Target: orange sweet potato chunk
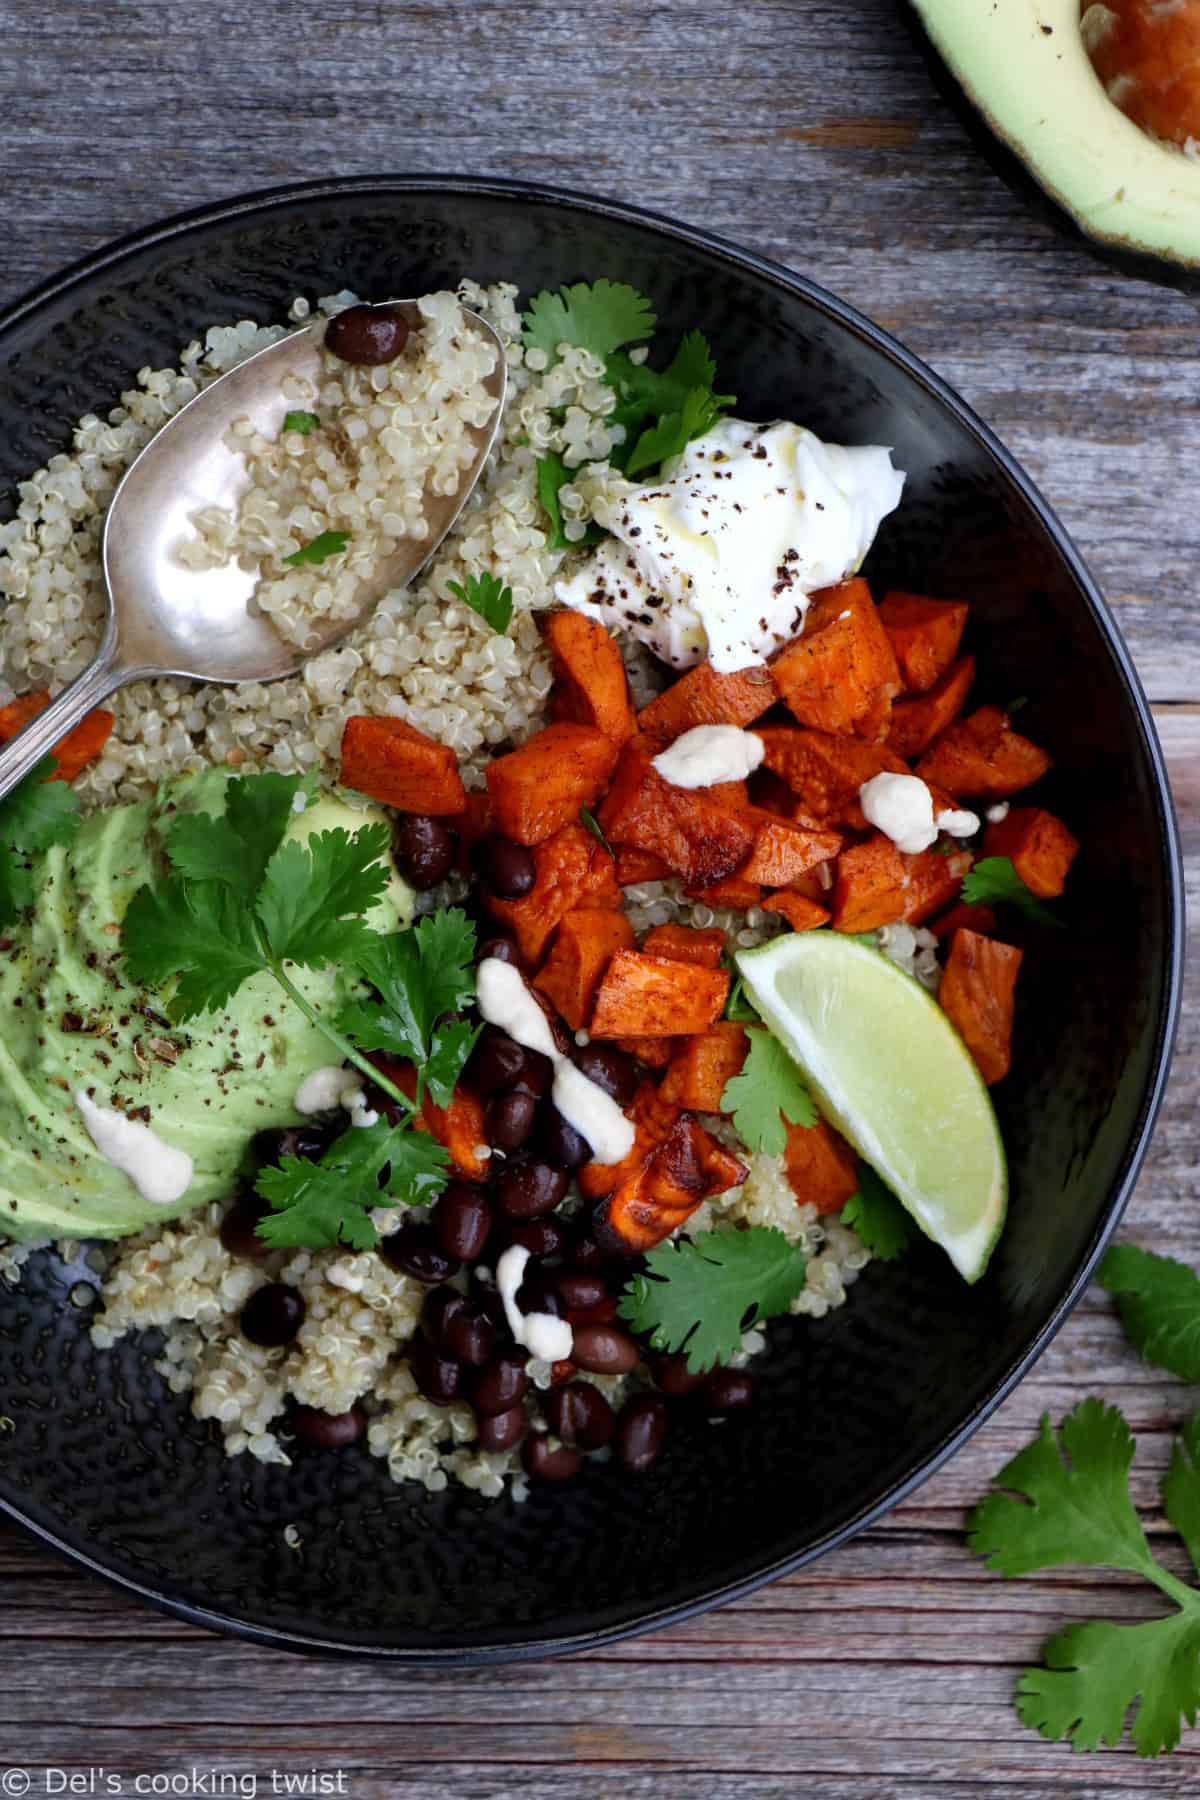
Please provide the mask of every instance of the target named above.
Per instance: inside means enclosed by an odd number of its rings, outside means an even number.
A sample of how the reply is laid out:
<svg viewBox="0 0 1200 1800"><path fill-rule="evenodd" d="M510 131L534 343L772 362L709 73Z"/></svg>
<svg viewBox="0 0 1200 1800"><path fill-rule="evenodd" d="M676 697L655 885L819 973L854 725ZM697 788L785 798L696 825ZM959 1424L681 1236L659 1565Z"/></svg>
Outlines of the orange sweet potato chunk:
<svg viewBox="0 0 1200 1800"><path fill-rule="evenodd" d="M996 706L985 706L948 727L921 758L915 773L947 790L957 798L1005 799L1038 780L1051 766L1052 759L1044 750L1012 729L1008 714Z"/></svg>
<svg viewBox="0 0 1200 1800"><path fill-rule="evenodd" d="M661 857L629 845L614 846L616 853L616 878L621 887L668 880L672 877L672 870Z"/></svg>
<svg viewBox="0 0 1200 1800"><path fill-rule="evenodd" d="M699 929L676 924L665 924L651 928L641 947L648 953L710 969L718 968L724 953L726 933L720 928Z"/></svg>
<svg viewBox="0 0 1200 1800"><path fill-rule="evenodd" d="M879 608L879 619L891 643L907 693L926 693L942 677L957 656L968 613L966 602L937 600L901 591L887 593Z"/></svg>
<svg viewBox="0 0 1200 1800"><path fill-rule="evenodd" d="M648 1068L663 1070L667 1068L674 1054L676 1040L671 1037L629 1036L614 1039L616 1047L643 1064Z"/></svg>
<svg viewBox="0 0 1200 1800"><path fill-rule="evenodd" d="M756 826L755 844L748 859L737 872L739 878L772 888L789 886L807 871L837 855L844 841L839 833L808 828L755 808L750 815Z"/></svg>
<svg viewBox="0 0 1200 1800"><path fill-rule="evenodd" d="M975 659L968 655L953 663L928 691L918 697L899 701L893 707L887 739L888 748L908 760L920 756L938 736L950 726L962 710L975 675Z"/></svg>
<svg viewBox="0 0 1200 1800"><path fill-rule="evenodd" d="M623 660L618 646L603 625L569 608L548 614L543 633L551 651L556 684L550 708L553 720L585 724L601 731L615 743L623 743L636 730L636 721Z"/></svg>
<svg viewBox="0 0 1200 1800"><path fill-rule="evenodd" d="M822 826L845 824L859 831L867 828L858 797L862 784L881 772L907 773L907 766L890 748L815 730L790 727L765 727L756 732L765 745L765 765L786 780L808 816Z"/></svg>
<svg viewBox="0 0 1200 1800"><path fill-rule="evenodd" d="M630 845L660 858L690 886L704 887L733 873L752 848L755 830L743 809L729 807L707 790L684 790L669 784L653 767L654 745L635 737L623 747L611 787L599 812L599 823L612 845Z"/></svg>
<svg viewBox="0 0 1200 1800"><path fill-rule="evenodd" d="M112 731L115 721L114 714L101 708L91 712L56 744L52 752L56 765L51 780L71 781L101 753ZM0 744L7 744L50 703L49 690L39 690L0 707Z"/></svg>
<svg viewBox="0 0 1200 1800"><path fill-rule="evenodd" d="M634 947L634 930L625 914L616 910L588 908L568 912L561 921L550 951L533 983L552 1003L572 1030L582 1030L590 1015L601 979L615 951Z"/></svg>
<svg viewBox="0 0 1200 1800"><path fill-rule="evenodd" d="M739 875L733 875L703 888L686 888L685 893L688 898L695 899L713 908L729 908L744 912L761 903L763 889L760 883L748 881Z"/></svg>
<svg viewBox="0 0 1200 1800"><path fill-rule="evenodd" d="M986 857L1001 856L1010 857L1016 872L1034 894L1046 900L1062 894L1068 872L1080 847L1078 841L1063 822L1042 808L1011 808L1005 820L987 825L982 854Z"/></svg>
<svg viewBox="0 0 1200 1800"><path fill-rule="evenodd" d="M594 1012L588 1030L592 1037L615 1038L638 1036L662 1038L691 1034L705 1029L720 1017L728 996L730 977L727 971L706 969L642 951L618 950L612 959L597 994Z"/></svg>
<svg viewBox="0 0 1200 1800"><path fill-rule="evenodd" d="M651 1152L668 1137L682 1110L679 1106L665 1099L654 1082L647 1080L641 1083L626 1113L635 1129L635 1143L625 1157L615 1164L587 1163L579 1170L577 1178L582 1192L586 1198L594 1200L610 1193L623 1181L640 1169Z"/></svg>
<svg viewBox="0 0 1200 1800"><path fill-rule="evenodd" d="M661 743L669 742L696 726L711 724L730 724L743 727L765 714L779 697L772 671L764 666L754 666L731 673L718 673L706 662L690 670L647 705L638 714L638 730Z"/></svg>
<svg viewBox="0 0 1200 1800"><path fill-rule="evenodd" d="M611 856L584 828L570 824L534 848L535 883L528 895L516 900L484 899L490 911L514 934L521 957L531 965L538 964L565 914L581 908L619 909L621 900Z"/></svg>
<svg viewBox="0 0 1200 1800"><path fill-rule="evenodd" d="M748 1054L749 1044L745 1028L733 1022L720 1020L705 1032L686 1039L673 1057L661 1084L661 1096L694 1111L716 1113L723 1110L723 1098L726 1084L741 1071Z"/></svg>
<svg viewBox="0 0 1200 1800"><path fill-rule="evenodd" d="M836 734L852 733L869 741L879 741L886 733L893 698L901 689L900 673L893 648L864 579L856 578L814 593L801 635L776 656L771 666L782 700L801 724Z"/></svg>
<svg viewBox="0 0 1200 1800"><path fill-rule="evenodd" d="M456 1086L448 1108L437 1107L427 1094L412 1120L415 1127L428 1133L447 1150L458 1174L472 1181L486 1181L489 1171L489 1159L479 1153L487 1148L486 1121L482 1102L467 1089ZM411 1099L416 1094L416 1073L411 1063L395 1061L381 1055L373 1055L371 1059L387 1077Z"/></svg>
<svg viewBox="0 0 1200 1800"><path fill-rule="evenodd" d="M932 849L914 855L900 852L890 838L879 832L843 853L838 862L833 902L832 923L834 930L858 934L901 920L917 925L945 908L957 898L963 879L973 860L970 852L958 851L943 855Z"/></svg>
<svg viewBox="0 0 1200 1800"><path fill-rule="evenodd" d="M938 993L939 1003L965 1042L988 1086L997 1083L1010 1069L1015 987L1023 951L962 928L954 932Z"/></svg>
<svg viewBox="0 0 1200 1800"><path fill-rule="evenodd" d="M930 922L929 928L939 940L947 938L957 929L964 928L985 936L991 936L996 931L997 919L995 911L990 905L959 902Z"/></svg>
<svg viewBox="0 0 1200 1800"><path fill-rule="evenodd" d="M800 1205L813 1204L821 1214L838 1212L858 1189L858 1163L855 1153L842 1137L821 1118L814 1125L807 1127L789 1124L784 1159L786 1175Z"/></svg>
<svg viewBox="0 0 1200 1800"><path fill-rule="evenodd" d="M740 1161L722 1148L692 1115L686 1113L677 1119L667 1139L647 1157L641 1168L626 1178L597 1212L595 1224L598 1241L607 1248L628 1255L642 1254L682 1226L703 1200L746 1181L748 1170Z"/></svg>
<svg viewBox="0 0 1200 1800"><path fill-rule="evenodd" d="M772 895L762 902L763 910L779 913L786 919L793 930L804 931L818 928L828 923L831 916L829 910L818 902L799 893L782 892Z"/></svg>
<svg viewBox="0 0 1200 1800"><path fill-rule="evenodd" d="M618 746L603 731L588 725L560 723L545 727L517 749L490 762L485 774L499 830L514 841L529 846L537 845L579 817L581 807L591 807L603 791L617 761Z"/></svg>
<svg viewBox="0 0 1200 1800"><path fill-rule="evenodd" d="M398 811L443 816L462 814L467 802L454 751L399 719L355 715L346 720L341 747L341 779L344 785Z"/></svg>

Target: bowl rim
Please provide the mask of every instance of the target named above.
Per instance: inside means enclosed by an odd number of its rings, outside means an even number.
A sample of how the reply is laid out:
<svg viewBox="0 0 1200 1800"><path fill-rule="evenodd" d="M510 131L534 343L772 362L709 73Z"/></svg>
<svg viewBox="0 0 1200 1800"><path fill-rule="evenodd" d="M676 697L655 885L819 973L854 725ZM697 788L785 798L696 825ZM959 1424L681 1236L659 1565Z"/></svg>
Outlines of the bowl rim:
<svg viewBox="0 0 1200 1800"><path fill-rule="evenodd" d="M684 1600L647 1609L638 1603L619 1621L572 1633L526 1634L508 1642L415 1647L359 1644L298 1630L259 1625L163 1592L100 1562L92 1552L32 1518L0 1492L0 1512L58 1554L154 1608L209 1631L232 1635L265 1647L373 1660L417 1668L463 1668L540 1660L594 1649L672 1625L734 1600L799 1569L878 1521L925 1482L981 1427L1040 1357L1079 1300L1123 1214L1144 1159L1165 1091L1181 1006L1184 942L1184 891L1180 839L1163 752L1133 659L1085 562L1056 513L1012 453L951 386L882 327L812 279L724 236L626 202L534 181L442 173L326 177L265 187L188 209L107 242L21 294L0 311L0 343L43 308L133 256L206 227L270 213L303 202L388 195L469 196L559 208L633 225L716 256L738 271L752 273L830 318L896 365L943 407L976 440L1022 502L1035 514L1071 578L1114 664L1140 731L1153 783L1166 893L1166 975L1149 1070L1134 1127L1105 1208L1078 1267L1035 1337L1014 1357L967 1419L946 1433L918 1467L881 1497L800 1550L789 1551Z"/></svg>

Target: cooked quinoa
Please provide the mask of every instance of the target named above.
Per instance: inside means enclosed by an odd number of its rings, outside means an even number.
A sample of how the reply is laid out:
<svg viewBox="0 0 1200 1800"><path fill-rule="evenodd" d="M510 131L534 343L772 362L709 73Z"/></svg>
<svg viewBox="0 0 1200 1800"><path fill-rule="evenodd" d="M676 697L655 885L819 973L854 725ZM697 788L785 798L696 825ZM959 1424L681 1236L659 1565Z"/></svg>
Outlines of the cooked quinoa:
<svg viewBox="0 0 1200 1800"><path fill-rule="evenodd" d="M566 538L578 543L610 474L606 458L620 438L600 359L571 347L548 372L544 353L522 351L515 286L462 284L424 299L421 354L381 368L329 371L316 393L298 383L288 401L318 410L324 428L271 443L242 428L252 485L236 516L207 511L176 554L198 567L238 557L261 568L257 603L284 636L300 645L314 622L353 617L358 573L399 538L421 539L424 485L451 492L469 455L469 429L488 417L489 352L463 328L462 305L485 316L504 342L511 391L495 453L453 532L413 589L389 592L368 621L290 680L229 688L156 681L129 686L111 702L117 725L102 755L77 783L91 807L145 798L164 775L222 765L336 776L345 719L360 713L399 717L456 751L467 785L477 787L496 748L521 741L542 723L552 672L536 626L567 552L549 549L536 489L536 456L553 448L582 476L559 492ZM256 1262L232 1257L219 1240L222 1209L214 1204L168 1226L90 1252L102 1284L91 1341L103 1350L131 1331L161 1331L154 1365L174 1393L189 1393L194 1414L219 1426L227 1452L287 1463L289 1401L339 1415L360 1402L369 1415L365 1441L397 1481L414 1480L435 1492L453 1479L488 1496L526 1491L518 1449L489 1455L479 1448L472 1408L423 1398L404 1354L428 1290L369 1251L277 1251ZM83 670L99 647L105 608L99 548L105 509L125 468L175 412L218 376L283 335L286 327L245 322L212 328L182 350L176 369L144 370L111 411L80 420L72 447L20 485L16 519L0 526L0 703L36 687L57 692ZM853 1231L797 1202L779 1158L739 1151L750 1167L746 1184L703 1204L685 1227L690 1236L717 1226L773 1225L808 1252L806 1284L791 1311L817 1318L840 1304L870 1257ZM783 927L778 913L719 911L683 896L678 882L627 888L625 904L637 935L668 921L726 928L731 948L748 948ZM251 1344L237 1326L252 1292L269 1281L297 1287L308 1308L295 1342L276 1350ZM449 587L487 570L513 589L511 631L497 636ZM929 986L937 980L931 934L896 925L880 946ZM350 531L353 551L338 564L290 569L281 560L327 528ZM653 661L635 644L625 649L635 700L642 704L659 686ZM0 1245L0 1277L14 1282L35 1245ZM640 1379L578 1374L616 1400ZM316 303L323 316L355 303L346 291ZM382 1236L399 1227L399 1213L381 1209L374 1218ZM743 1338L742 1361L764 1346L761 1331ZM529 1368L535 1390L550 1385L548 1364ZM708 1129L736 1143L727 1121L707 1119ZM295 325L312 316L302 297L289 311Z"/></svg>

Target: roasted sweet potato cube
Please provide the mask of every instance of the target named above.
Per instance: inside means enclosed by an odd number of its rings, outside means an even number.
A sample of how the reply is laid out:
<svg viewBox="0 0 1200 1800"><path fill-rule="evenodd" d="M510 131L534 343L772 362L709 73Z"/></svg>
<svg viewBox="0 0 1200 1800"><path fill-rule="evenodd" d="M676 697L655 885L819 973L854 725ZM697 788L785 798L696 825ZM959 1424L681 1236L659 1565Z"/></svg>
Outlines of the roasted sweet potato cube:
<svg viewBox="0 0 1200 1800"><path fill-rule="evenodd" d="M629 845L614 846L616 853L616 878L620 887L670 880L674 873L661 857Z"/></svg>
<svg viewBox="0 0 1200 1800"><path fill-rule="evenodd" d="M603 791L616 763L618 747L603 731L588 725L560 723L545 727L517 749L492 761L485 772L499 830L516 842L530 846L541 843L566 824L578 820L581 807L591 807Z"/></svg>
<svg viewBox="0 0 1200 1800"><path fill-rule="evenodd" d="M726 933L720 928L701 929L675 924L664 924L652 928L644 940L641 948L648 953L710 969L718 968L724 954Z"/></svg>
<svg viewBox="0 0 1200 1800"><path fill-rule="evenodd" d="M730 673L718 673L706 662L690 670L647 705L638 714L638 730L661 743L669 742L698 725L729 724L744 727L766 713L779 697L773 674L767 666L754 666Z"/></svg>
<svg viewBox="0 0 1200 1800"><path fill-rule="evenodd" d="M829 910L818 902L799 893L791 892L781 892L770 896L762 902L763 909L781 914L795 931L803 931L818 928L828 923L831 916Z"/></svg>
<svg viewBox="0 0 1200 1800"><path fill-rule="evenodd" d="M956 898L973 859L969 851L955 851L946 856L932 849L914 855L903 853L883 833L877 833L843 853L838 861L831 922L835 930L857 935L899 920L917 925L945 908Z"/></svg>
<svg viewBox="0 0 1200 1800"><path fill-rule="evenodd" d="M942 786L957 798L1005 799L1030 785L1047 772L1053 761L1044 750L1012 729L1008 714L998 707L988 705L949 726L921 758L915 772L924 779Z"/></svg>
<svg viewBox="0 0 1200 1800"><path fill-rule="evenodd" d="M71 781L99 756L111 734L115 721L114 714L99 707L87 714L79 724L58 741L51 753L56 764L50 780ZM50 703L49 691L43 689L21 697L0 708L0 744L7 744Z"/></svg>
<svg viewBox="0 0 1200 1800"><path fill-rule="evenodd" d="M489 1160L485 1153L487 1149L486 1119L482 1103L472 1092L456 1086L448 1108L437 1107L427 1094L420 1107L412 1116L412 1122L417 1129L425 1131L447 1150L457 1173L468 1180L484 1181L489 1173ZM416 1092L416 1072L411 1064L375 1054L369 1058L387 1078L412 1100Z"/></svg>
<svg viewBox="0 0 1200 1800"><path fill-rule="evenodd" d="M844 823L857 831L867 828L858 797L862 784L881 772L908 773L906 764L887 747L810 729L787 727L767 727L757 730L765 746L765 765L786 780L809 817L822 827Z"/></svg>
<svg viewBox="0 0 1200 1800"><path fill-rule="evenodd" d="M745 880L741 875L736 874L703 888L686 888L685 893L688 898L697 900L713 908L745 911L761 903L763 891L762 884Z"/></svg>
<svg viewBox="0 0 1200 1800"><path fill-rule="evenodd" d="M1021 950L963 928L954 931L938 994L939 1003L965 1042L988 1086L997 1083L1010 1069L1015 986L1023 954Z"/></svg>
<svg viewBox="0 0 1200 1800"><path fill-rule="evenodd" d="M503 900L485 895L485 905L514 934L521 957L531 966L539 963L557 927L566 913L582 908L618 909L622 901L611 856L584 828L570 824L534 848L535 882L533 889L519 900Z"/></svg>
<svg viewBox="0 0 1200 1800"><path fill-rule="evenodd" d="M642 951L620 950L613 957L598 992L589 1031L591 1037L614 1038L634 1036L673 1037L704 1030L722 1014L731 979L727 971L706 969Z"/></svg>
<svg viewBox="0 0 1200 1800"><path fill-rule="evenodd" d="M468 798L460 778L455 753L397 717L354 715L346 720L341 745L341 781L345 785L394 810L440 816L462 814Z"/></svg>
<svg viewBox="0 0 1200 1800"><path fill-rule="evenodd" d="M953 663L927 692L915 698L897 701L893 706L887 740L888 747L900 756L909 759L920 756L938 736L950 726L962 710L975 675L974 657L967 656Z"/></svg>
<svg viewBox="0 0 1200 1800"><path fill-rule="evenodd" d="M969 611L965 602L937 600L900 591L890 591L878 609L879 618L891 643L907 693L926 693L937 683L956 658Z"/></svg>
<svg viewBox="0 0 1200 1800"><path fill-rule="evenodd" d="M617 744L623 743L636 730L636 720L620 648L603 625L570 608L549 613L545 619L544 636L551 651L555 680L551 709L554 720L584 724L598 729Z"/></svg>
<svg viewBox="0 0 1200 1800"><path fill-rule="evenodd" d="M852 733L872 742L885 736L893 697L901 690L900 674L893 648L865 581L857 577L814 594L801 635L776 655L771 666L782 700L801 724L836 734Z"/></svg>
<svg viewBox="0 0 1200 1800"><path fill-rule="evenodd" d="M813 1204L821 1215L839 1211L858 1189L858 1160L853 1150L840 1135L821 1118L811 1126L805 1127L789 1123L784 1158L785 1172L800 1205Z"/></svg>
<svg viewBox="0 0 1200 1800"><path fill-rule="evenodd" d="M964 928L988 937L995 932L997 923L995 910L989 905L958 902L946 912L931 920L928 927L940 940L948 937L957 929Z"/></svg>
<svg viewBox="0 0 1200 1800"><path fill-rule="evenodd" d="M678 1118L666 1140L648 1156L641 1168L624 1180L597 1213L594 1226L601 1246L626 1255L641 1254L670 1235L686 1222L702 1201L745 1181L747 1168L722 1149L689 1113Z"/></svg>
<svg viewBox="0 0 1200 1800"><path fill-rule="evenodd" d="M641 1169L649 1153L668 1137L682 1110L679 1106L664 1099L654 1081L644 1080L625 1113L635 1128L635 1143L625 1157L615 1164L587 1163L579 1170L577 1179L584 1197L594 1200L612 1192L620 1183Z"/></svg>
<svg viewBox="0 0 1200 1800"><path fill-rule="evenodd" d="M743 810L730 808L705 790L682 790L665 781L652 766L655 746L638 737L624 745L611 787L599 812L599 823L613 845L630 845L659 857L690 886L706 886L733 873L752 848L754 828Z"/></svg>
<svg viewBox="0 0 1200 1800"><path fill-rule="evenodd" d="M615 951L634 947L634 930L624 913L609 909L584 908L567 913L560 922L552 947L533 985L546 995L572 1030L582 1030L590 1016L598 986Z"/></svg>
<svg viewBox="0 0 1200 1800"><path fill-rule="evenodd" d="M1079 849L1079 842L1065 825L1053 814L1041 808L1012 808L1003 820L987 825L982 854L986 857L1001 856L1010 858L1016 872L1033 893L1044 900L1062 894L1068 872Z"/></svg>
<svg viewBox="0 0 1200 1800"><path fill-rule="evenodd" d="M755 824L756 833L754 846L748 859L737 872L737 877L770 888L787 887L810 869L838 854L844 841L839 833L807 828L760 809L753 809L750 815Z"/></svg>
<svg viewBox="0 0 1200 1800"><path fill-rule="evenodd" d="M661 1096L695 1112L720 1113L726 1084L741 1071L748 1055L749 1043L744 1026L721 1019L705 1032L684 1040L673 1057L661 1084Z"/></svg>
<svg viewBox="0 0 1200 1800"><path fill-rule="evenodd" d="M633 1036L614 1039L616 1047L651 1069L665 1070L672 1059L676 1042L674 1038Z"/></svg>

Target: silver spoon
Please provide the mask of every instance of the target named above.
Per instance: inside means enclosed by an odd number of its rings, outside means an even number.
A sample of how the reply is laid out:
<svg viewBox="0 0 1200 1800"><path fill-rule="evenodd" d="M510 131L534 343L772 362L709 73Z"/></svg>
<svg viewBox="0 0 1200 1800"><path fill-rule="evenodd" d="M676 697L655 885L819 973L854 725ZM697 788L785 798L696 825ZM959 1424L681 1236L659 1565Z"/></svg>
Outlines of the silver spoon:
<svg viewBox="0 0 1200 1800"><path fill-rule="evenodd" d="M423 498L429 535L418 541L402 540L360 585L361 607L355 617L315 626L316 641L301 650L278 635L267 619L249 607L259 576L233 561L217 569L195 570L180 564L173 552L181 540L195 534L189 516L211 505L234 511L250 480L243 457L224 442L233 421L247 416L264 436L277 436L290 405L281 388L288 375L318 381L324 318L255 354L197 394L158 433L129 466L110 503L103 530L102 555L107 594L107 624L96 660L0 751L0 799L10 792L86 714L113 691L135 680L166 676L223 684L271 681L298 673L308 658L337 644L370 613L383 595L412 581L443 541L480 477L499 428L508 382L503 344L487 322L468 311L469 325L495 347L497 363L484 384L496 403L487 425L468 428L476 453L455 494ZM414 300L387 302L400 310L414 332L424 324Z"/></svg>

